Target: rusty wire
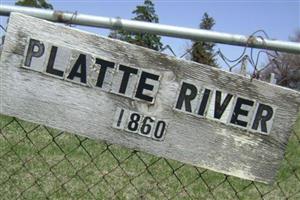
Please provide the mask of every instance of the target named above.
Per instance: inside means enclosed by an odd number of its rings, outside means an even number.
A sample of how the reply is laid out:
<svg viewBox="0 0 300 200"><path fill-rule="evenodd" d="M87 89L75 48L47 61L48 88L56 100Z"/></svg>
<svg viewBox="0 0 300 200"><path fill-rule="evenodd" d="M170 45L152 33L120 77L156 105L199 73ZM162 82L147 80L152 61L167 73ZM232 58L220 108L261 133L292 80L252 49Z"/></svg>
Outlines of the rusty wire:
<svg viewBox="0 0 300 200"><path fill-rule="evenodd" d="M0 23L0 27L5 33L6 31L6 30Z"/></svg>

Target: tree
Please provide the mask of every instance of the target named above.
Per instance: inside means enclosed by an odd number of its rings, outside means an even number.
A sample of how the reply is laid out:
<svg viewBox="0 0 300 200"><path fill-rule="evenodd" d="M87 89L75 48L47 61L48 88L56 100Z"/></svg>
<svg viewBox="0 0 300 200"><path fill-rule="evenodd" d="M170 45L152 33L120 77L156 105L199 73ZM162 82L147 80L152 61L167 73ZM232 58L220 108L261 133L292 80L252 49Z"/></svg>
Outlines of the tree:
<svg viewBox="0 0 300 200"><path fill-rule="evenodd" d="M53 6L50 4L46 2L48 1L44 0L19 0L14 4L16 5L29 7L42 8L49 9L53 9Z"/></svg>
<svg viewBox="0 0 300 200"><path fill-rule="evenodd" d="M215 44L213 43L206 42L200 41L193 41L191 55L191 60L192 60L199 63L206 64L212 66L217 67L216 59L214 57L214 48ZM215 20L211 17L205 12L202 18L201 22L199 26L200 29L211 30L212 28L215 24Z"/></svg>
<svg viewBox="0 0 300 200"><path fill-rule="evenodd" d="M128 42L134 44L148 48L159 51L162 48L161 37L154 34L146 33L134 33L123 30L115 30L110 33L109 37L114 38ZM155 11L154 5L152 1L150 0L145 0L143 5L139 6L137 6L135 10L132 13L136 15L133 19L133 20L149 22L154 23L159 23L159 19Z"/></svg>
<svg viewBox="0 0 300 200"><path fill-rule="evenodd" d="M295 54L283 53L280 53L276 54L270 54L268 64L266 68L261 71L260 75L260 79L267 81L270 79L271 73L275 73L276 83L279 85L287 87L294 89L300 90L300 55ZM295 36L290 39L291 41L300 43L300 30L298 30L295 34Z"/></svg>

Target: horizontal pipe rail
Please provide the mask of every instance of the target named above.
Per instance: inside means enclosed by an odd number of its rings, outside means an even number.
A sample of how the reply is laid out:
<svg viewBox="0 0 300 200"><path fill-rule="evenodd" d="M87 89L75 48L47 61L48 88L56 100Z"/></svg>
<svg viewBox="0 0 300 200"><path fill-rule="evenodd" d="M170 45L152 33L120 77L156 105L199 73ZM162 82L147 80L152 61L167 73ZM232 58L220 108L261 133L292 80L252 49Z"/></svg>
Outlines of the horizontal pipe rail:
<svg viewBox="0 0 300 200"><path fill-rule="evenodd" d="M88 26L115 29L122 29L127 31L157 34L158 35L202 41L218 43L231 45L252 47L255 48L271 50L300 54L300 45L299 43L276 40L264 39L260 37L248 36L224 33L206 30L181 27L160 24L116 18L102 17L83 14L49 10L17 6L4 5L0 5L0 15L7 16L12 12L17 12L51 21L65 23Z"/></svg>

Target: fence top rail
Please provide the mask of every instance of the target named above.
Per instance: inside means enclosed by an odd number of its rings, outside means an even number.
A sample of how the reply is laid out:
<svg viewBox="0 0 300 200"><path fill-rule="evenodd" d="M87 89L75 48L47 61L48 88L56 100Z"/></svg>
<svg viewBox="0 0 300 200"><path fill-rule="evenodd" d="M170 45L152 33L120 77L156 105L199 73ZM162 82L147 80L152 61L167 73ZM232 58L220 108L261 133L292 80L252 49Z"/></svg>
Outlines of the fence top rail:
<svg viewBox="0 0 300 200"><path fill-rule="evenodd" d="M26 7L5 5L0 5L0 16L9 16L11 12L17 12L40 18L52 21L86 26L98 27L112 29L122 29L133 32L144 32L166 36L187 39L211 42L232 45L256 48L300 54L300 47L299 43L276 40L265 39L261 37L240 35L236 34L231 34L206 30L174 26L160 24L115 18L106 17L89 15L84 14L59 11Z"/></svg>

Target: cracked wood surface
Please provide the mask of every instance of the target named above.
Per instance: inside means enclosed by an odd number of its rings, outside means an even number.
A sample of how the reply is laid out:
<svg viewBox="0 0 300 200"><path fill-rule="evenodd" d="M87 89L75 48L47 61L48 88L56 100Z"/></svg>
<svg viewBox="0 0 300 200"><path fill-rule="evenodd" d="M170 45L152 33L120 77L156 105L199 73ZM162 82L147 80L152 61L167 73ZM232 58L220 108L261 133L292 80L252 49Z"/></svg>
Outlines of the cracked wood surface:
<svg viewBox="0 0 300 200"><path fill-rule="evenodd" d="M147 49L50 22L27 16L22 14L11 13L0 63L1 80L0 91L1 114L18 117L22 119L95 139L103 140L163 157L177 160L186 163L246 179L268 183L273 181L282 159L294 123L299 109L300 96L298 92L256 80L251 80L242 76L204 65L169 56ZM149 104L113 94L54 78L41 73L22 68L25 50L29 37L99 56L104 59L143 69L157 72L162 75L158 92L154 104ZM190 80L197 84L221 89L243 97L260 101L264 103L276 106L276 113L274 117L272 130L269 135L253 133L212 120L197 117L173 110L177 92L182 80ZM167 131L164 141L158 141L116 129L112 127L115 111L117 107L123 108L168 121Z"/></svg>

